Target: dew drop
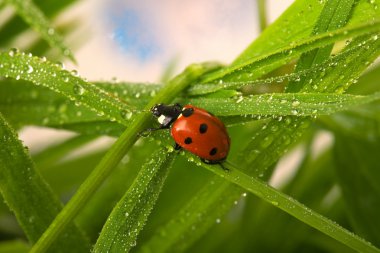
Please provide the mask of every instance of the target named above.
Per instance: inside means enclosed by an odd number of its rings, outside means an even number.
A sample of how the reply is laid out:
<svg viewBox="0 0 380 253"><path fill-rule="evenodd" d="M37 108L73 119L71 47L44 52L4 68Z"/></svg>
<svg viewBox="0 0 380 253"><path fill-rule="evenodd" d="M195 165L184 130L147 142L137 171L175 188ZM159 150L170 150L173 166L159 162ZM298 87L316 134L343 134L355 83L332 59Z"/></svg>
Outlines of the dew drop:
<svg viewBox="0 0 380 253"><path fill-rule="evenodd" d="M72 70L71 73L73 76L79 76L79 74L77 70Z"/></svg>
<svg viewBox="0 0 380 253"><path fill-rule="evenodd" d="M271 127L271 131L275 132L279 129L278 125L274 125Z"/></svg>
<svg viewBox="0 0 380 253"><path fill-rule="evenodd" d="M174 147L172 145L168 145L167 148L167 152L170 153L174 151Z"/></svg>
<svg viewBox="0 0 380 253"><path fill-rule="evenodd" d="M75 86L74 84L73 90L75 94L79 95L83 95L85 92L85 90L81 85L77 84Z"/></svg>
<svg viewBox="0 0 380 253"><path fill-rule="evenodd" d="M240 96L236 101L236 103L239 103L243 101L244 97L242 96Z"/></svg>
<svg viewBox="0 0 380 253"><path fill-rule="evenodd" d="M122 118L127 120L132 119L130 118L134 115L133 114L131 111L127 110L122 110L120 113Z"/></svg>
<svg viewBox="0 0 380 253"><path fill-rule="evenodd" d="M19 52L17 48L11 48L8 52L9 56L13 57L14 56Z"/></svg>
<svg viewBox="0 0 380 253"><path fill-rule="evenodd" d="M217 218L216 221L217 224L220 224L221 223L221 219Z"/></svg>
<svg viewBox="0 0 380 253"><path fill-rule="evenodd" d="M33 72L34 70L32 66L30 65L28 65L28 68L27 73L29 74Z"/></svg>
<svg viewBox="0 0 380 253"><path fill-rule="evenodd" d="M67 56L71 54L71 51L69 49L65 49L63 53L66 57Z"/></svg>
<svg viewBox="0 0 380 253"><path fill-rule="evenodd" d="M301 103L297 100L294 100L292 103L293 108L294 107L298 107L300 104Z"/></svg>
<svg viewBox="0 0 380 253"><path fill-rule="evenodd" d="M262 148L267 148L273 141L273 136L271 135L267 136L266 136L260 144Z"/></svg>
<svg viewBox="0 0 380 253"><path fill-rule="evenodd" d="M48 32L49 35L53 35L55 32L56 31L52 28L50 28L49 27Z"/></svg>
<svg viewBox="0 0 380 253"><path fill-rule="evenodd" d="M278 206L280 204L276 201L272 201L271 203L275 206Z"/></svg>

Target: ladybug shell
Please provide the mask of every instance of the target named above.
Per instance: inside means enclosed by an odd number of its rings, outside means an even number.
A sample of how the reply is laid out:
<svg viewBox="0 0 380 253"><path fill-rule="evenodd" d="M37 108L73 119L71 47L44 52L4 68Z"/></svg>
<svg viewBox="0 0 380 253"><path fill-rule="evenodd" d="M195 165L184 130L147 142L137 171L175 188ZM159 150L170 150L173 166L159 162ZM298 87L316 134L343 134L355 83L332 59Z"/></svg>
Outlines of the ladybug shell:
<svg viewBox="0 0 380 253"><path fill-rule="evenodd" d="M219 119L203 109L189 105L183 106L182 113L174 122L171 129L171 134L177 144L178 144L183 148L205 160L216 163L225 159L228 154L230 146L230 139L224 124ZM185 110L191 113L184 113Z"/></svg>

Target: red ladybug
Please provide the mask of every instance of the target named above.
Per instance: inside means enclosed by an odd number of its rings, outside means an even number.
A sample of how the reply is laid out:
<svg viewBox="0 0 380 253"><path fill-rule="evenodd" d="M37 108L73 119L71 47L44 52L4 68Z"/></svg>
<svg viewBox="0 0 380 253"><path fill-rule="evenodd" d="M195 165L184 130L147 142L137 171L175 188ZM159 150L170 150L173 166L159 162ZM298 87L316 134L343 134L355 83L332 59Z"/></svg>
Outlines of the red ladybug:
<svg viewBox="0 0 380 253"><path fill-rule="evenodd" d="M200 157L203 162L210 164L215 164L220 163L225 160L228 154L230 146L230 139L224 124L215 116L203 109L190 105L182 106L178 104L171 105L157 104L151 110L152 114L157 117L160 124L159 128L149 130L167 129L171 128L171 134L176 143L175 148L177 150L182 148Z"/></svg>

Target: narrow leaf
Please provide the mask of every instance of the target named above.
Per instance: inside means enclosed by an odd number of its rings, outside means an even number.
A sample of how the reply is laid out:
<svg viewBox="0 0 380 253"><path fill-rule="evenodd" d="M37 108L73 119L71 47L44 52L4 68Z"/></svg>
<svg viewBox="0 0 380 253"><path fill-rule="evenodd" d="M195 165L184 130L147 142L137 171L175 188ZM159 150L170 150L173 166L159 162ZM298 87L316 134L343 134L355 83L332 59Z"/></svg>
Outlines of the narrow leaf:
<svg viewBox="0 0 380 253"><path fill-rule="evenodd" d="M255 57L246 61L246 62L224 68L209 75L203 79L203 82L210 82L216 80L220 80L225 82L230 80L232 81L237 79L240 81L255 79L265 74L279 66L283 65L296 58L303 53L307 52L316 48L323 47L337 41L372 33L378 32L380 29L380 22L378 21L342 28L337 30L316 35L309 38L300 40L294 43L294 45L284 47L266 55Z"/></svg>
<svg viewBox="0 0 380 253"><path fill-rule="evenodd" d="M37 6L30 0L5 0L10 4L14 6L16 11L24 20L27 23L37 32L49 43L51 47L59 49L63 55L68 57L74 62L76 61L70 49L66 47L61 36L57 32L54 28L52 28L49 21Z"/></svg>
<svg viewBox="0 0 380 253"><path fill-rule="evenodd" d="M17 240L13 240L15 241L2 241L0 244L0 253L27 253L29 250L29 246L24 242Z"/></svg>
<svg viewBox="0 0 380 253"><path fill-rule="evenodd" d="M267 26L267 17L266 4L266 0L256 0L257 4L258 13L258 17L260 28L261 31L265 30L265 29Z"/></svg>
<svg viewBox="0 0 380 253"><path fill-rule="evenodd" d="M380 99L380 93L375 93L371 95L364 96L344 94L309 93L275 93L273 94L269 94L257 95L246 98L242 97L225 99L195 99L191 100L191 103L206 109L218 115L226 116L243 115L253 115L260 116L264 115L285 116L293 115L302 116L309 116L326 115L349 109L361 105L373 102Z"/></svg>
<svg viewBox="0 0 380 253"><path fill-rule="evenodd" d="M314 27L312 34L314 35L319 34L325 32L334 30L344 26L347 23L349 15L351 14L355 1L356 0L328 0L324 7L320 16L317 22ZM312 67L313 65L321 63L327 59L328 59L333 47L333 44L310 51L302 55L298 61L295 71L296 73ZM294 81L288 84L287 88L287 92L296 92L300 90L308 79L303 78L296 82Z"/></svg>
<svg viewBox="0 0 380 253"><path fill-rule="evenodd" d="M6 122L0 114L0 133L1 139L0 160L0 190L3 197L12 211L15 213L17 219L31 243L36 242L60 210L61 204L50 188L34 168L34 165L22 144L17 138L16 134ZM66 252L69 247L71 251L80 252L88 251L89 247L88 243L82 234L70 223L66 230L66 234L60 237L54 245L53 249L57 252Z"/></svg>
<svg viewBox="0 0 380 253"><path fill-rule="evenodd" d="M173 158L173 153L169 153L163 154L162 150L158 150L150 157L148 162L144 164L131 187L125 194L114 208L102 230L95 246L94 252L128 252L132 247L136 245L136 240L139 233L143 227L161 191Z"/></svg>
<svg viewBox="0 0 380 253"><path fill-rule="evenodd" d="M231 207L241 196L241 189L219 177L214 175L207 184L205 184L188 203L166 223L158 228L154 235L146 242L142 246L139 252L182 252L186 250L208 230L212 226L220 222L225 213L229 211ZM229 194L223 194L227 192Z"/></svg>
<svg viewBox="0 0 380 253"><path fill-rule="evenodd" d="M225 163L225 165L230 171L226 173L226 172L217 167L204 164L201 165L228 180L238 185L276 207L286 212L296 218L346 245L351 248L360 252L380 252L380 250L356 235L323 216L308 208L296 200L273 188L260 180L253 177L250 177L242 172L235 166L229 163Z"/></svg>
<svg viewBox="0 0 380 253"><path fill-rule="evenodd" d="M76 102L77 105L83 105L97 113L99 117L104 116L112 121L116 121L123 124L128 124L134 111L133 107L127 104L119 98L115 97L102 89L90 83L88 83L78 77L76 71L72 72L62 69L62 66L53 64L45 60L12 50L7 53L0 53L0 76L10 77L23 80L29 81L36 85L42 85Z"/></svg>
<svg viewBox="0 0 380 253"><path fill-rule="evenodd" d="M336 166L337 178L342 189L343 197L347 206L346 210L353 226L356 232L369 240L378 247L380 246L380 230L379 232L380 222L379 216L380 208L380 188L378 184L380 178L380 174L378 168L378 150L380 150L380 145L378 139L370 141L354 139L344 135L337 134L336 141L334 146Z"/></svg>

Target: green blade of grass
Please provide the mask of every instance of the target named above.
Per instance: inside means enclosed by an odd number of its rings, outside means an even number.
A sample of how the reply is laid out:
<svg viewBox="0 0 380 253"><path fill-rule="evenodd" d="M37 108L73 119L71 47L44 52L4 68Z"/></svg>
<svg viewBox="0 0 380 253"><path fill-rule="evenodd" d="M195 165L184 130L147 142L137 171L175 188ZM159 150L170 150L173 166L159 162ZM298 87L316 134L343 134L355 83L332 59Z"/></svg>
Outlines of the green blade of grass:
<svg viewBox="0 0 380 253"><path fill-rule="evenodd" d="M232 64L235 65L245 62L251 58L266 54L277 49L281 48L294 42L309 36L314 24L318 17L324 5L323 2L316 0L309 0L307 3L303 1L294 1L284 12L280 17L263 31L258 38L249 45L237 58Z"/></svg>
<svg viewBox="0 0 380 253"><path fill-rule="evenodd" d="M40 171L43 171L51 167L57 163L61 159L66 155L76 149L94 140L97 136L89 135L78 135L67 140L57 145L51 147L33 156L33 160L37 165Z"/></svg>
<svg viewBox="0 0 380 253"><path fill-rule="evenodd" d="M23 21L20 16L16 15L12 17L4 23L0 32L0 43L4 49L5 48L8 47L11 40L15 38L18 35L22 33L29 28L28 24ZM77 1L75 0L68 0L56 2L40 0L33 0L34 4L39 7L44 14L50 19L57 15L61 11L66 8L70 5ZM1 0L5 3L7 1Z"/></svg>
<svg viewBox="0 0 380 253"><path fill-rule="evenodd" d="M9 4L13 5L18 15L20 15L24 20L27 23L37 32L49 43L51 47L59 49L63 55L75 62L75 59L71 51L64 43L62 38L55 29L51 27L50 23L41 10L30 0L6 0Z"/></svg>
<svg viewBox="0 0 380 253"><path fill-rule="evenodd" d="M241 190L237 187L214 175L208 183L204 185L188 203L184 206L166 223L158 228L152 237L142 245L138 252L182 252L186 250L208 230L212 226L220 222L225 213L230 210L232 205L241 197ZM229 194L223 194L227 192Z"/></svg>
<svg viewBox="0 0 380 253"><path fill-rule="evenodd" d="M29 250L29 246L25 243L22 241L16 240L12 240L14 241L9 241L1 242L0 245L0 253L27 253Z"/></svg>
<svg viewBox="0 0 380 253"><path fill-rule="evenodd" d="M78 108L78 102L74 104L64 96L58 93L54 92L43 86L36 86L31 83L20 80L7 79L0 81L0 110L14 126L34 125L38 125L58 127L65 124L73 124L86 122L90 123L105 118L105 116L99 116L99 113L94 112L85 107ZM162 85L148 85L144 83L94 83L94 85L100 88L108 94L108 96L117 98L138 111L142 109L157 92ZM121 115L127 118L131 116L127 111ZM102 110L109 112L115 109L106 107ZM128 123L124 122L125 126ZM114 118L113 116L108 118Z"/></svg>
<svg viewBox="0 0 380 253"><path fill-rule="evenodd" d="M325 32L334 30L344 26L347 23L349 15L351 14L355 1L356 0L328 0L325 5L317 22L314 27L313 31L313 35L319 34ZM306 53L301 56L297 63L295 71L296 73L302 71L311 67L316 64L322 63L324 61L328 58L333 48L333 44L324 47L313 50ZM288 84L286 88L286 92L296 92L300 90L304 85L307 80L304 78L300 78L302 79L296 82L294 81Z"/></svg>
<svg viewBox="0 0 380 253"><path fill-rule="evenodd" d="M86 231L86 234L90 236L91 240L95 243L103 226L111 212L114 206L122 197L132 184L142 166L143 166L144 162L158 147L155 142L142 140L139 140L139 145L135 145L122 160L115 170L104 183L100 189L95 194L78 215L76 219L77 224Z"/></svg>
<svg viewBox="0 0 380 253"><path fill-rule="evenodd" d="M380 99L380 92L379 92L365 96L342 94L310 93L280 93L257 95L245 98L243 97L224 99L195 99L191 100L192 104L205 108L217 115L227 116L244 115L248 116L252 115L261 116L287 116L291 115L304 116L310 116L327 115L341 111L348 110L357 106L367 104Z"/></svg>
<svg viewBox="0 0 380 253"><path fill-rule="evenodd" d="M380 127L379 129L380 121L380 107L379 103L359 107L349 111L332 115L328 117L323 117L319 118L319 123L325 128L332 131L339 133L339 132L352 137L367 139L367 140L376 139L380 137Z"/></svg>
<svg viewBox="0 0 380 253"><path fill-rule="evenodd" d="M0 76L11 77L17 80L22 80L29 81L36 85L40 85L48 88L76 102L77 105L82 105L97 113L100 116L104 116L113 121L128 125L135 110L133 106L126 103L119 98L115 97L97 86L87 82L78 77L76 72L70 72L61 68L61 66L53 64L43 59L10 50L9 53L0 53Z"/></svg>
<svg viewBox="0 0 380 253"><path fill-rule="evenodd" d="M132 146L138 138L138 133L147 128L149 121L151 117L149 113L145 113L136 116L129 127L118 139L112 146L95 169L80 187L75 195L71 199L34 246L30 252L45 252L56 239L57 237L74 218L87 202L97 189ZM192 65L166 85L150 102L145 108L148 110L156 103L167 103L176 97L179 93L203 74L215 69L215 64Z"/></svg>
<svg viewBox="0 0 380 253"><path fill-rule="evenodd" d="M336 136L336 141L334 147L334 155L336 167L337 178L341 187L346 206L345 211L346 209L352 225L355 231L369 240L378 247L380 246L380 230L379 232L380 220L378 214L380 210L380 189L378 182L380 179L380 174L378 170L378 151L380 146L377 138L371 141L363 140L359 140L342 135L338 133Z"/></svg>
<svg viewBox="0 0 380 253"><path fill-rule="evenodd" d="M263 173L263 170L275 162L285 151L288 147L302 136L302 133L306 131L312 122L311 118L294 117L289 116L276 119L269 122L261 131L256 134L251 142L245 148L250 151L248 156L241 157L241 162L257 169L258 174ZM358 48L354 45L349 45L346 50L351 52L345 57L346 61L345 65L333 66L326 68L326 72L320 74L316 73L312 83L304 87L304 90L307 89L316 91L331 92L338 90L342 92L353 84L355 79L366 69L368 65L376 59L380 53L380 41L365 37L360 40L369 47L362 47ZM351 51L351 47L356 49Z"/></svg>
<svg viewBox="0 0 380 253"><path fill-rule="evenodd" d="M379 32L380 28L380 21L374 21L369 23L352 26L349 26L330 32L323 33L298 41L293 45L285 47L269 53L266 55L255 57L243 63L224 68L221 70L206 76L202 81L207 82L218 80L222 82L226 82L238 79L240 81L255 79L265 74L279 66L283 65L296 58L303 53L307 52L316 48L323 47L337 41L360 36L367 34Z"/></svg>
<svg viewBox="0 0 380 253"><path fill-rule="evenodd" d="M0 189L3 196L9 207L16 215L17 219L31 243L35 243L61 209L61 204L50 188L34 168L34 165L21 142L17 139L17 135L6 122L4 118L0 115L0 135L2 136L0 154ZM76 252L83 252L89 250L89 245L84 236L71 224L65 230L66 234L60 237L56 242L52 248L56 252L67 252L68 248Z"/></svg>
<svg viewBox="0 0 380 253"><path fill-rule="evenodd" d="M202 166L208 169L233 183L238 185L274 206L284 211L303 222L337 240L351 248L360 252L380 252L380 250L360 237L345 229L334 222L308 208L296 200L285 194L277 190L258 179L249 176L240 171L237 167L227 162L224 164L230 171L226 173L217 166L213 166L202 164Z"/></svg>
<svg viewBox="0 0 380 253"><path fill-rule="evenodd" d="M315 0L310 0L306 2L301 0L292 2L294 3L272 24L252 43L248 47L233 63L234 66L245 62L250 59L261 55L265 55L278 49L293 44L298 41L306 38L310 36L326 2L327 1ZM379 0L369 1L362 1L357 1L357 2L349 21L349 25L353 25L362 24L371 20L378 19L380 14L379 4Z"/></svg>
<svg viewBox="0 0 380 253"><path fill-rule="evenodd" d="M174 153L164 153L161 149L153 153L148 162L144 164L134 182L114 208L107 220L94 247L94 252L127 252L136 245L136 240L139 233L145 224L148 217L160 193L174 157Z"/></svg>
<svg viewBox="0 0 380 253"><path fill-rule="evenodd" d="M266 4L266 0L256 0L257 4L258 14L259 26L261 31L264 31L267 26L267 17Z"/></svg>

